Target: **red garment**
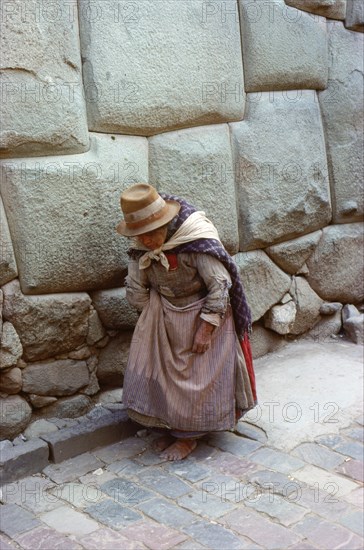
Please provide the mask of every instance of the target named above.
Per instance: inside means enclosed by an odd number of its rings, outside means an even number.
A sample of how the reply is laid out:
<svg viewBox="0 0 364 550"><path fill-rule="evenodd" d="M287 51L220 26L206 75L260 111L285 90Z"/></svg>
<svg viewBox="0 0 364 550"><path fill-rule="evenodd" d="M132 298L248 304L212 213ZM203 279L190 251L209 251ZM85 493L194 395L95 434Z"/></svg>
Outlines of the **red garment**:
<svg viewBox="0 0 364 550"><path fill-rule="evenodd" d="M256 385L254 369L253 364L252 352L249 337L246 332L244 338L241 342L241 346L243 353L248 373L250 381L253 397L255 401L257 400Z"/></svg>

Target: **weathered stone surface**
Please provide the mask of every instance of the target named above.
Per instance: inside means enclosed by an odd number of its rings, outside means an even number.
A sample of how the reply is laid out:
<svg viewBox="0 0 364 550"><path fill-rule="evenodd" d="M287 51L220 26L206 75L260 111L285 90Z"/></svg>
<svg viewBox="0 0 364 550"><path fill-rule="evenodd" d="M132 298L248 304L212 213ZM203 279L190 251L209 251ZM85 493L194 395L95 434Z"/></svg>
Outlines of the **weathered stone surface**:
<svg viewBox="0 0 364 550"><path fill-rule="evenodd" d="M239 249L239 242L233 165L228 125L212 125L166 133L149 138L149 151L150 183L158 187L159 191L180 195L201 210L205 211L208 218L212 220L218 230L220 238L230 254L238 253Z"/></svg>
<svg viewBox="0 0 364 550"><path fill-rule="evenodd" d="M239 253L234 256L243 283L249 305L252 311L252 320L256 321L273 305L280 301L280 300L289 289L291 285L291 278L278 268L263 251L257 250L244 253Z"/></svg>
<svg viewBox="0 0 364 550"><path fill-rule="evenodd" d="M41 436L49 445L51 453L51 457L54 462L58 463L91 450L97 447L109 445L135 434L138 427L129 420L126 412L121 411L113 412L102 410L96 418L84 418L78 424L51 434ZM59 469L61 474L72 472L72 464L70 463L70 468ZM81 456L75 460L81 461Z"/></svg>
<svg viewBox="0 0 364 550"><path fill-rule="evenodd" d="M351 0L285 0L286 4L295 8L320 15L327 18L341 20L345 19L346 9L346 2Z"/></svg>
<svg viewBox="0 0 364 550"><path fill-rule="evenodd" d="M313 328L308 331L304 336L318 342L323 342L338 334L342 327L341 312L341 308L331 315L326 315L315 324Z"/></svg>
<svg viewBox="0 0 364 550"><path fill-rule="evenodd" d="M297 307L295 301L292 300L284 304L279 304L274 306L269 310L265 316L264 321L265 327L271 329L279 334L288 334L293 326L295 322L297 311Z"/></svg>
<svg viewBox="0 0 364 550"><path fill-rule="evenodd" d="M102 339L106 335L106 331L103 327L97 312L92 306L89 316L88 330L87 343L92 346Z"/></svg>
<svg viewBox="0 0 364 550"><path fill-rule="evenodd" d="M330 60L329 71L329 80L327 89L319 93L319 101L325 128L330 174L333 214L333 221L337 223L345 223L362 219L364 210L363 176L362 165L364 144L363 139L362 122L364 111L363 82L363 55L364 43L362 34L348 31L344 27L342 23L334 22L328 22L328 28Z"/></svg>
<svg viewBox="0 0 364 550"><path fill-rule="evenodd" d="M98 398L98 402L104 404L117 403L121 403L122 401L123 388L118 388L117 389L105 391L101 392Z"/></svg>
<svg viewBox="0 0 364 550"><path fill-rule="evenodd" d="M32 296L27 296L21 293L18 279L3 286L4 298L3 314L5 318L11 321L20 337L23 347L25 360L33 361L47 358L76 349L86 341L88 328L88 317L91 301L87 293L66 293Z"/></svg>
<svg viewBox="0 0 364 550"><path fill-rule="evenodd" d="M88 396L84 395L75 395L75 396L58 399L57 402L50 405L42 408L42 414L46 417L71 418L76 418L86 413L91 405L91 400Z"/></svg>
<svg viewBox="0 0 364 550"><path fill-rule="evenodd" d="M108 345L100 351L99 362L97 368L97 375L100 385L106 385L121 386L122 382L122 377L125 371L128 358L130 344L132 337L132 333L123 333L112 339Z"/></svg>
<svg viewBox="0 0 364 550"><path fill-rule="evenodd" d="M0 398L0 434L1 439L12 439L20 433L28 424L32 413L31 408L25 399L17 395L4 398Z"/></svg>
<svg viewBox="0 0 364 550"><path fill-rule="evenodd" d="M2 198L0 196L0 285L2 285L17 277L17 267L12 243Z"/></svg>
<svg viewBox="0 0 364 550"><path fill-rule="evenodd" d="M363 281L362 277L363 269L363 224L357 223L333 225L323 229L322 237L314 253L307 261L309 272L307 278L312 288L325 300L338 301L342 303L360 303L364 297Z"/></svg>
<svg viewBox="0 0 364 550"><path fill-rule="evenodd" d="M327 47L325 23L325 18L314 18L306 13L287 6L283 0L276 0L272 2L251 2L251 0L239 0L241 16L245 87L248 92L275 90L324 89L327 83Z"/></svg>
<svg viewBox="0 0 364 550"><path fill-rule="evenodd" d="M297 310L294 323L290 328L290 332L293 334L301 334L313 327L320 317L320 308L323 300L314 292L304 277L293 277L292 284L290 292L296 305Z"/></svg>
<svg viewBox="0 0 364 550"><path fill-rule="evenodd" d="M364 6L361 0L346 0L347 4L346 6L346 10L345 27L351 30L360 32L364 32Z"/></svg>
<svg viewBox="0 0 364 550"><path fill-rule="evenodd" d="M87 361L87 365L90 373L95 372L97 367L98 361L98 356L94 355L92 355Z"/></svg>
<svg viewBox="0 0 364 550"><path fill-rule="evenodd" d="M38 157L37 159L2 161L3 176L1 184L1 191L13 240L22 290L27 294L39 294L57 292L76 291L118 286L126 270L128 241L116 233L115 227L122 217L119 202L121 191L136 181L147 181L148 174L147 151L147 139L140 137L93 134L91 138L91 150L83 155L74 155L51 157Z"/></svg>
<svg viewBox="0 0 364 550"><path fill-rule="evenodd" d="M258 101L251 101L244 121L231 124L233 149L236 174L240 237L240 251L264 247L280 241L294 238L325 226L331 220L331 214L325 144L318 104L313 91L303 90L295 92L296 100L290 101L281 94L274 93L274 101L269 93L262 93ZM289 135L289 140L283 140L283 135Z"/></svg>
<svg viewBox="0 0 364 550"><path fill-rule="evenodd" d="M43 434L46 434L54 432L58 432L58 429L56 425L44 419L40 419L31 423L27 428L24 433L25 437L28 439L32 439L37 438Z"/></svg>
<svg viewBox="0 0 364 550"><path fill-rule="evenodd" d="M3 323L3 318L2 314L3 306L3 293L1 289L0 290L0 346L1 344L2 335Z"/></svg>
<svg viewBox="0 0 364 550"><path fill-rule="evenodd" d="M40 3L34 3L28 10L33 13L24 14L25 4L20 0L14 0L11 5L2 2L2 41L1 64L3 95L1 112L2 126L0 152L3 157L19 157L58 154L79 153L87 150L89 144L86 111L83 93L78 31L77 5L73 6L71 22L69 16L71 11L66 9L62 0L56 0L53 7L57 16L46 17Z"/></svg>
<svg viewBox="0 0 364 550"><path fill-rule="evenodd" d="M90 377L88 385L84 388L80 390L80 393L90 396L97 394L100 389L97 376L95 371L90 373Z"/></svg>
<svg viewBox="0 0 364 550"><path fill-rule="evenodd" d="M48 445L42 440L36 438L31 441L25 442L18 446L15 446L1 454L1 459L0 463L2 467L1 470L0 483L9 483L16 480L33 474L42 471L48 464L48 458L49 454ZM39 485L34 484L34 492L39 491ZM38 499L41 497L38 492Z"/></svg>
<svg viewBox="0 0 364 550"><path fill-rule="evenodd" d="M359 310L353 305L351 304L345 304L342 310L342 319L344 324L349 318L359 316L360 314Z"/></svg>
<svg viewBox="0 0 364 550"><path fill-rule="evenodd" d="M23 352L23 348L17 332L11 322L3 322L1 343L0 350L0 370L6 368L12 367L17 365L17 360L21 357ZM4 315L6 315L6 302L4 305ZM4 290L5 293L5 287Z"/></svg>
<svg viewBox="0 0 364 550"><path fill-rule="evenodd" d="M57 397L47 396L41 396L33 394L29 394L29 398L31 403L34 408L41 408L51 404L57 401Z"/></svg>
<svg viewBox="0 0 364 550"><path fill-rule="evenodd" d="M90 348L88 346L84 346L79 349L71 352L68 354L68 358L71 359L80 361L81 360L85 360L89 358L90 358L91 354Z"/></svg>
<svg viewBox="0 0 364 550"><path fill-rule="evenodd" d="M252 354L254 359L261 357L266 354L275 351L279 349L285 345L284 339L274 332L266 329L258 323L254 323L252 333L250 339L252 350Z"/></svg>
<svg viewBox="0 0 364 550"><path fill-rule="evenodd" d="M364 341L364 314L360 314L360 315L347 319L344 324L344 330L347 335L354 343L363 345Z"/></svg>
<svg viewBox="0 0 364 550"><path fill-rule="evenodd" d="M79 389L87 385L89 381L89 372L85 361L63 360L58 361L38 363L30 365L23 371L23 391L40 395L63 396L72 395Z"/></svg>
<svg viewBox="0 0 364 550"><path fill-rule="evenodd" d="M9 394L17 394L22 388L22 370L16 367L5 371L0 371L0 391Z"/></svg>
<svg viewBox="0 0 364 550"><path fill-rule="evenodd" d="M172 3L168 0L157 1L130 4L129 14L120 3L115 15L115 4L107 2L95 2L102 14L91 21L86 17L80 17L81 44L85 90L90 89L94 94L86 94L90 130L101 132L111 132L142 135L150 135L177 128L242 119L244 108L243 73L238 12L235 0L226 0L226 7L231 13L222 21L219 8L212 16L203 0L181 0ZM81 15L88 4L87 0L81 0L80 5ZM106 24L109 32L104 32Z"/></svg>
<svg viewBox="0 0 364 550"><path fill-rule="evenodd" d="M339 302L325 302L321 305L320 310L320 314L323 315L332 315L336 313L341 311L343 307L341 303Z"/></svg>
<svg viewBox="0 0 364 550"><path fill-rule="evenodd" d="M91 292L93 304L98 313L99 317L106 328L114 330L122 330L134 328L135 325L138 319L138 313L128 302L126 298L126 289L123 287L111 289Z"/></svg>
<svg viewBox="0 0 364 550"><path fill-rule="evenodd" d="M313 252L319 241L321 236L321 231L318 231L302 236L287 242L282 243L266 248L265 251L274 262L285 271L291 274L295 274L303 266L307 259Z"/></svg>

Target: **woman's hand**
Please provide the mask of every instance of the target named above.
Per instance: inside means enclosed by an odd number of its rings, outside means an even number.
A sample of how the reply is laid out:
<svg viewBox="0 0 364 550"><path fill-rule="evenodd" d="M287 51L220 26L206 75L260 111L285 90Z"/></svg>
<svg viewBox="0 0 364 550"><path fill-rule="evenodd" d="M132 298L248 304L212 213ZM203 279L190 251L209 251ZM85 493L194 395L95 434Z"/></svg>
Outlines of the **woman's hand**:
<svg viewBox="0 0 364 550"><path fill-rule="evenodd" d="M203 353L207 351L210 347L212 334L215 328L215 326L211 324L204 320L202 320L200 325L197 330L194 337L194 341L192 349L192 353Z"/></svg>

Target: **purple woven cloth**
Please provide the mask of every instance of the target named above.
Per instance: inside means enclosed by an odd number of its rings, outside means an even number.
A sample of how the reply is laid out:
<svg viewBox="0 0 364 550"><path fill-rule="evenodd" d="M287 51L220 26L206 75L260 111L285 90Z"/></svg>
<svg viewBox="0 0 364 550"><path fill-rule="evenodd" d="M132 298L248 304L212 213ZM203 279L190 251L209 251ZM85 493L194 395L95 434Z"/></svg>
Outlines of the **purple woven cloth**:
<svg viewBox="0 0 364 550"><path fill-rule="evenodd" d="M181 253L199 253L208 254L216 258L222 263L229 273L231 277L232 285L229 291L230 301L233 314L236 333L241 341L244 337L245 333L251 334L251 312L247 302L243 286L235 262L225 249L220 242L214 239L201 238L182 245L180 245L169 251L176 254ZM170 222L167 237L167 241L189 216L197 210L194 206L178 196L162 193L159 194L166 200L173 200L179 202L181 206L180 210L177 216ZM128 253L132 258L137 258L144 254L144 252L136 249L130 249Z"/></svg>

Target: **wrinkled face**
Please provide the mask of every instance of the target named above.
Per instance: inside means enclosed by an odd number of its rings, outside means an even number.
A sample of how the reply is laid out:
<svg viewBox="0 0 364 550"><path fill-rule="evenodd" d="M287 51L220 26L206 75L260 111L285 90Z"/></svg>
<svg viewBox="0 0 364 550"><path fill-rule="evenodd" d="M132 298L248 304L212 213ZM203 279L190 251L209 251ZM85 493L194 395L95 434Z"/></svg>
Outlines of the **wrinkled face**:
<svg viewBox="0 0 364 550"><path fill-rule="evenodd" d="M167 236L168 225L165 225L152 231L147 232L137 236L138 241L150 250L154 250L160 248L165 241Z"/></svg>

